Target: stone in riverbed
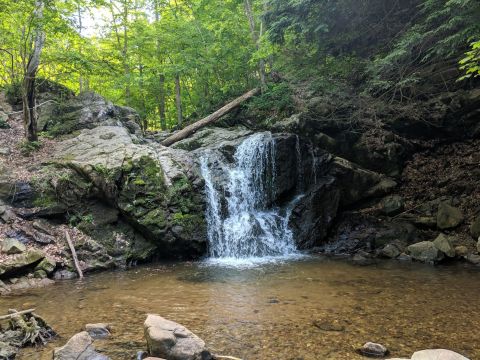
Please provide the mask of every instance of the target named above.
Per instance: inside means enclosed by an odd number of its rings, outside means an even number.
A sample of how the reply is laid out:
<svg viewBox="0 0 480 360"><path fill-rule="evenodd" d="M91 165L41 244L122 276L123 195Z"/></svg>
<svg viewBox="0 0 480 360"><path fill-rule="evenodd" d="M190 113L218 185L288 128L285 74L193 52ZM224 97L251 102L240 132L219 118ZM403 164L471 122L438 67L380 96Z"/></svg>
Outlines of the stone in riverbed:
<svg viewBox="0 0 480 360"><path fill-rule="evenodd" d="M73 279L77 277L77 274L71 271L67 270L59 270L54 273L53 278L56 280L66 280Z"/></svg>
<svg viewBox="0 0 480 360"><path fill-rule="evenodd" d="M366 342L358 351L363 355L369 357L383 357L388 354L388 350L384 345L376 343L370 342Z"/></svg>
<svg viewBox="0 0 480 360"><path fill-rule="evenodd" d="M54 349L53 358L55 360L73 360L71 359L80 360L109 360L109 358L95 351L95 348L93 344L94 341L90 335L85 331L75 334L63 347L56 348Z"/></svg>
<svg viewBox="0 0 480 360"><path fill-rule="evenodd" d="M452 241L449 237L442 233L438 235L438 236L433 242L433 243L437 249L441 251L448 257L454 257L455 255L455 251L452 245Z"/></svg>
<svg viewBox="0 0 480 360"><path fill-rule="evenodd" d="M435 246L433 242L429 241L423 241L411 245L407 247L407 249L413 259L424 262L429 263L434 263L443 259L444 256L442 252Z"/></svg>
<svg viewBox="0 0 480 360"><path fill-rule="evenodd" d="M107 338L111 335L110 331L110 327L108 324L102 323L98 323L94 324L86 324L85 329L88 333L93 339L103 339Z"/></svg>
<svg viewBox="0 0 480 360"><path fill-rule="evenodd" d="M437 215L437 226L440 230L454 228L464 221L464 217L461 210L448 204L444 202L439 205Z"/></svg>
<svg viewBox="0 0 480 360"><path fill-rule="evenodd" d="M179 324L164 318L158 315L149 314L144 324L144 330L149 352L151 356L162 357L171 360L209 360L213 359L209 351L206 349L204 341L186 328Z"/></svg>
<svg viewBox="0 0 480 360"><path fill-rule="evenodd" d="M22 253L26 250L26 246L19 241L15 239L11 238L7 238L2 242L1 247L1 251L9 255Z"/></svg>

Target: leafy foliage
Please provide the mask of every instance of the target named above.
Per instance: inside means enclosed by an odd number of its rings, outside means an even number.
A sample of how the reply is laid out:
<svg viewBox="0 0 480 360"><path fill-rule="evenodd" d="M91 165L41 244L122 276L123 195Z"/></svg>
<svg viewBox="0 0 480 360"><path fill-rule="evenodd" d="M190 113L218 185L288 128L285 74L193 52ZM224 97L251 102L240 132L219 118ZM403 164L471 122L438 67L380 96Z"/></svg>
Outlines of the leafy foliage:
<svg viewBox="0 0 480 360"><path fill-rule="evenodd" d="M461 69L466 71L465 75L461 77L461 80L473 77L477 77L480 76L480 41L476 41L471 44L471 50L466 53L466 57L460 61Z"/></svg>

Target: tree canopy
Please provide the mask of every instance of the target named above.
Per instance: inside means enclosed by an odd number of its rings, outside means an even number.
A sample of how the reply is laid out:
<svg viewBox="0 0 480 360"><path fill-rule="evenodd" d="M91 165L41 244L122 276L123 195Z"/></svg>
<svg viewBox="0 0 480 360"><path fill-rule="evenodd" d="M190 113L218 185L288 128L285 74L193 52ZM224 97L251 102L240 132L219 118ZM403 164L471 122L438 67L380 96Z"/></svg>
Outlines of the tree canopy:
<svg viewBox="0 0 480 360"><path fill-rule="evenodd" d="M264 101L272 102L272 94L284 94L285 87L266 85L269 75L294 73L296 77L320 78L327 73L328 80L318 86L331 86L331 80L355 76L357 81L362 78L363 90L373 95L399 100L422 95L422 91L418 85L426 77L439 77L444 83L450 68L463 70L456 77L468 81L479 74L480 3L475 0L321 0L42 0L0 0L0 87L14 87L24 81L29 57L35 49L35 31L41 26L45 39L37 76L58 82L77 92L89 90L97 92L117 103L135 108L140 114L145 128L164 129L182 126L211 112L230 99L260 85L267 93ZM40 2L44 8L41 20L33 15Z"/></svg>

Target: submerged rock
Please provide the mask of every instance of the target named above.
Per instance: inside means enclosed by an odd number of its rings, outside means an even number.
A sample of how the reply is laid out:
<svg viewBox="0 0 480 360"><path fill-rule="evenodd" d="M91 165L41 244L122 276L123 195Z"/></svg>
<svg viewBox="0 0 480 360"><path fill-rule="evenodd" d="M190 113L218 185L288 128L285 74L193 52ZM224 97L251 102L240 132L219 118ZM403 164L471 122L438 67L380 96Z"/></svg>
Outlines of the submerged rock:
<svg viewBox="0 0 480 360"><path fill-rule="evenodd" d="M73 360L71 359L80 360L109 360L109 358L95 351L94 341L90 335L85 331L83 331L73 336L64 346L60 347L54 349L53 356L53 360Z"/></svg>
<svg viewBox="0 0 480 360"><path fill-rule="evenodd" d="M94 324L87 324L85 325L85 329L88 333L93 339L102 339L107 338L111 335L110 330L111 330L109 325L107 324L101 323L98 323Z"/></svg>
<svg viewBox="0 0 480 360"><path fill-rule="evenodd" d="M210 360L214 358L206 348L204 341L197 336L182 325L166 319L158 315L149 314L144 324L144 331L149 353L152 356L165 358L171 360Z"/></svg>

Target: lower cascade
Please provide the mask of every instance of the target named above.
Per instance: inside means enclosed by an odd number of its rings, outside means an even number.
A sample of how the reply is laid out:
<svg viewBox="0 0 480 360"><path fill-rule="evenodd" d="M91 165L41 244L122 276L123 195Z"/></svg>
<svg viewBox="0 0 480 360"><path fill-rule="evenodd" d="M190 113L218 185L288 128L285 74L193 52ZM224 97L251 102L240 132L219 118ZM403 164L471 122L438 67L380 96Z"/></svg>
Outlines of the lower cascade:
<svg viewBox="0 0 480 360"><path fill-rule="evenodd" d="M201 157L201 170L205 181L207 201L206 217L208 226L209 250L209 256L216 258L243 258L288 255L296 251L293 234L288 225L295 201L285 208L274 207L272 204L275 193L275 142L270 132L256 133L244 140L238 147L234 155L232 164L222 164L223 186L215 182L215 176L212 171L208 154Z"/></svg>

